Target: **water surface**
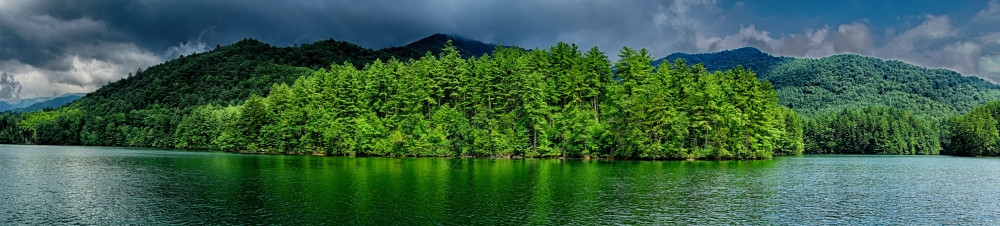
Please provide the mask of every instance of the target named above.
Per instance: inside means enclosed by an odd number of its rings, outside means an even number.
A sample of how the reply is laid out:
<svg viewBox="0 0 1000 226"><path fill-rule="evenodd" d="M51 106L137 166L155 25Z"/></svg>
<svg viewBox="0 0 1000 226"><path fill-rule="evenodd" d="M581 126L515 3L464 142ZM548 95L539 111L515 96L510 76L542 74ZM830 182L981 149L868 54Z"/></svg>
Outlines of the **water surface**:
<svg viewBox="0 0 1000 226"><path fill-rule="evenodd" d="M599 161L540 159L535 160L418 158L405 159L260 155L96 147L0 146L0 224L342 224L693 224L1000 224L1000 158L969 158L942 156L821 156L787 157L758 161Z"/></svg>

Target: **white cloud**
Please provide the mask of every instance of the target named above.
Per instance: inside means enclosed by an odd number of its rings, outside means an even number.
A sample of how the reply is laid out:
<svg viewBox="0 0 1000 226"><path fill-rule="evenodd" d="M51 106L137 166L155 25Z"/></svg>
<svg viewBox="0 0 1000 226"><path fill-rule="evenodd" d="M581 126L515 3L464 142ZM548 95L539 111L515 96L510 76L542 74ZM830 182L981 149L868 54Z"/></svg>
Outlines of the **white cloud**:
<svg viewBox="0 0 1000 226"><path fill-rule="evenodd" d="M205 52L208 51L208 45L203 41L203 37L207 34L209 35L214 31L215 27L210 27L212 28L205 29L201 31L197 38L191 39L185 42L180 43L174 46L169 47L164 53L162 57L165 59L171 59L176 58L182 55L189 55L195 53Z"/></svg>
<svg viewBox="0 0 1000 226"><path fill-rule="evenodd" d="M985 45L1000 45L1000 32L992 32L987 34L986 34L979 37L978 40Z"/></svg>
<svg viewBox="0 0 1000 226"><path fill-rule="evenodd" d="M904 56L912 53L917 50L915 44L922 41L939 39L949 37L955 36L958 32L952 28L951 22L948 16L939 16L927 15L927 19L920 25L904 32L899 35L878 50L881 55L892 57Z"/></svg>
<svg viewBox="0 0 1000 226"><path fill-rule="evenodd" d="M66 67L45 68L25 63L15 59L0 61L0 67L21 83L21 98L27 98L57 95L66 93L85 92L90 92L112 81L116 81L126 76L137 69L150 66L163 61L161 57L150 52L144 50L131 43L98 43L94 45L80 46L67 49L67 54L55 60Z"/></svg>
<svg viewBox="0 0 1000 226"><path fill-rule="evenodd" d="M20 82L13 78L13 76L5 72L0 72L0 99L9 100L16 100L20 98L21 90L22 88Z"/></svg>
<svg viewBox="0 0 1000 226"><path fill-rule="evenodd" d="M852 24L839 25L837 28L837 32L832 38L832 42L834 50L839 53L845 52L863 54L870 54L874 46L874 37L868 25L860 22L856 22Z"/></svg>
<svg viewBox="0 0 1000 226"><path fill-rule="evenodd" d="M652 52L666 54L664 50L669 49L687 51L696 50L700 39L700 35L706 24L711 16L719 14L718 2L714 0L676 0L667 6L655 11L652 16L655 37L647 43L641 43L647 48L651 48Z"/></svg>
<svg viewBox="0 0 1000 226"><path fill-rule="evenodd" d="M769 31L757 29L753 24L742 28L737 33L718 37L701 37L698 41L698 47L700 51L716 51L751 46L772 54L799 57L818 58L840 53L849 53L868 54L872 51L874 37L866 24L858 23L839 25L835 30L828 27L816 29L807 29L802 33L785 36L775 36Z"/></svg>
<svg viewBox="0 0 1000 226"><path fill-rule="evenodd" d="M977 74L977 67L982 51L982 45L979 40L960 37L960 31L954 27L948 16L938 16L928 15L922 24L904 32L895 37L885 45L876 49L874 56L885 58L896 59L931 68L944 68L956 71L963 74L970 75Z"/></svg>
<svg viewBox="0 0 1000 226"><path fill-rule="evenodd" d="M165 61L162 56L152 53L129 41L115 40L116 31L105 22L90 17L60 18L49 15L45 7L53 2L12 0L0 2L0 31L10 31L0 36L0 41L7 46L0 46L0 52L11 54L0 56L0 71L7 73L21 85L19 96L25 98L56 95L74 92L90 92L110 82L124 77L136 69L150 66ZM4 97L0 99L17 99ZM19 59L25 56L29 59Z"/></svg>
<svg viewBox="0 0 1000 226"><path fill-rule="evenodd" d="M961 41L945 45L940 51L940 55L933 59L941 62L939 66L957 71L964 74L975 74L977 71L977 65L981 57L982 46L976 43L968 41Z"/></svg>
<svg viewBox="0 0 1000 226"><path fill-rule="evenodd" d="M737 33L720 37L700 37L697 41L697 46L702 50L713 51L738 48L746 46L753 46L768 51L781 48L781 40L770 37L770 32L757 30L754 25L741 28Z"/></svg>
<svg viewBox="0 0 1000 226"><path fill-rule="evenodd" d="M711 52L748 46L755 47L771 54L797 57L818 58L844 53L853 53L903 61L926 67L951 69L966 75L980 75L994 81L1000 81L1000 57L983 57L984 54L1000 54L983 47L1000 44L1000 32L987 33L978 37L964 37L962 28L956 27L947 15L925 15L923 23L895 35L893 27L886 28L887 33L879 43L869 24L865 21L836 25L835 29L828 26L816 29L807 29L801 33L785 35L774 35L771 31L757 29L753 24L746 26L731 34L719 36L700 35L697 40L698 49L703 52ZM995 0L989 4L994 4L999 0Z"/></svg>
<svg viewBox="0 0 1000 226"><path fill-rule="evenodd" d="M179 45L169 47L165 52L163 56L167 59L171 59L176 58L183 55L191 55L189 54L204 52L208 50L207 44L203 42L199 41L192 40L192 41L183 42L178 44Z"/></svg>
<svg viewBox="0 0 1000 226"><path fill-rule="evenodd" d="M992 81L996 82L1000 81L1000 55L993 55L989 56L985 56L980 59L978 63L979 71L980 75Z"/></svg>
<svg viewBox="0 0 1000 226"><path fill-rule="evenodd" d="M980 21L988 21L1000 19L1000 0L990 0L985 8L976 14L973 20Z"/></svg>

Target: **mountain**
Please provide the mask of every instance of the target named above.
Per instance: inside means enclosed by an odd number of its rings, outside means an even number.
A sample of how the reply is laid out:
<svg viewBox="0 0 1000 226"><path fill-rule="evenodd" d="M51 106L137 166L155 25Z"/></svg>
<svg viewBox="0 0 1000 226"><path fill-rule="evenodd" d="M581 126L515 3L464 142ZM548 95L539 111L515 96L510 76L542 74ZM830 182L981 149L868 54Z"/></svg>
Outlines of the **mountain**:
<svg viewBox="0 0 1000 226"><path fill-rule="evenodd" d="M81 98L87 94L84 93L68 93L43 101L32 104L30 106L9 110L15 112L28 112L37 111L45 109L54 109L62 106Z"/></svg>
<svg viewBox="0 0 1000 226"><path fill-rule="evenodd" d="M675 53L655 61L654 64L683 58L688 64L704 63L706 68L713 71L726 69L741 65L757 73L759 79L770 81L778 92L780 103L806 115L864 106L889 106L929 115L942 117L967 112L975 106L994 100L1000 99L1000 86L976 77L965 76L953 71L941 69L930 69L893 60L884 60L876 58L850 54L836 55L819 59L803 59L772 56L750 47L711 53L693 54Z"/></svg>
<svg viewBox="0 0 1000 226"><path fill-rule="evenodd" d="M459 52L464 58L475 57L480 57L493 51L499 45L486 43L479 41L462 37L461 36L444 34L437 33L404 46L382 49L381 51L393 54L401 58L419 58L429 51L436 55L440 53L444 45L450 40Z"/></svg>
<svg viewBox="0 0 1000 226"><path fill-rule="evenodd" d="M400 111L411 117L432 114L431 106L438 107L445 101L472 101L455 97L456 88L441 88L463 80L459 73L419 72L430 67L455 67L437 62L460 62L453 54L447 61L429 58L410 62L413 57L421 57L439 43L452 43L453 51L466 57L482 53L495 46L440 34L436 34L405 46L375 50L340 41L326 40L294 47L276 47L249 38L208 52L184 56L141 70L53 111L39 111L20 114L0 114L0 143L174 147L213 147L226 150L237 150L226 144L242 144L241 150L261 151L265 146L279 150L318 149L330 136L355 135L360 132L395 136L391 142L363 142L358 144L387 145L405 140L383 123L398 123ZM772 94L758 93L810 117L799 118L797 114L787 114L785 129L801 135L806 153L937 154L947 139L939 126L942 118L969 111L972 107L1000 97L1000 86L975 77L964 76L952 71L919 67L901 62L854 55L837 55L820 59L801 59L772 56L750 47L715 53L693 54L673 54L652 64L684 59L690 64L703 63L710 71L725 70L741 65L754 71L758 79L769 81L758 86L762 90L776 89ZM501 50L525 60L504 61L514 58L490 59L482 65L507 66L521 63L528 70L563 67L564 71L588 70L598 74L611 74L607 59L598 51L587 52L587 57L559 58L563 56L583 56L575 47L562 43L549 52L526 51L515 48ZM544 109L569 109L567 103L591 100L594 104L582 104L580 109L599 109L598 98L567 97L595 92L560 90L571 86L599 81L596 76L540 81L552 77L538 73L519 79L464 80L491 83L495 81L512 82L505 88L490 85L472 90L516 90L534 84L556 89L546 94L569 95ZM712 90L716 94L746 88L711 79L745 79L743 70L736 70L730 74L693 80L667 72L656 74L702 87L694 90ZM488 105L477 110L465 110L434 116L438 120L454 117L488 126L489 119L459 114L527 103L539 104L553 98L525 95L513 104L493 106L487 94ZM622 79L648 78L648 66L619 68L615 75ZM494 141L501 135L483 131L475 132L461 132L464 142ZM395 89L428 91L407 91L403 93L438 96L415 99L428 102L421 108L399 108L410 97ZM219 131L220 125L232 128L260 128L258 136L234 129L226 133L210 134L201 131ZM626 58L628 62L652 62L646 55L639 56L634 52ZM648 87L629 91L636 95L647 95L649 90L665 91L664 87ZM343 117L328 124L303 124L324 117ZM413 139L424 133L421 129L404 128ZM541 132L545 137L560 137L558 128ZM507 130L506 139L516 137L515 132L536 126ZM654 96L674 104L677 96ZM365 125L349 130L338 130L340 125ZM358 118L359 109L376 109ZM514 116L525 112L496 110ZM578 68L572 66L584 61L592 64ZM518 122L531 122L535 120L506 118ZM479 73L502 72L484 68ZM473 106L474 101L451 106ZM293 114L279 109L301 109ZM668 82L657 85L669 87L677 84ZM358 141L349 136L336 139ZM419 121L405 125L427 125ZM677 72L687 72L690 68L685 66ZM380 59L386 64L370 64ZM330 66L347 62L350 66Z"/></svg>
<svg viewBox="0 0 1000 226"><path fill-rule="evenodd" d="M194 107L210 105L217 106L239 105L252 96L266 96L276 84L291 84L297 78L307 76L336 64L349 63L359 69L379 59L386 62L393 58L403 60L424 56L427 51L438 52L449 40L462 56L482 55L493 50L497 46L451 35L435 34L404 46L378 50L361 47L351 43L329 39L292 47L277 47L252 39L247 39L225 46L218 46L213 50L181 57L131 73L123 79L109 84L55 111L35 114L25 114L23 122L31 124L33 140L21 141L21 131L13 131L9 137L0 137L0 142L12 143L105 145L118 146L144 146L165 147L172 146L171 135L183 116L189 114ZM26 107L31 104L13 107Z"/></svg>
<svg viewBox="0 0 1000 226"><path fill-rule="evenodd" d="M43 102L54 98L56 97L37 97L35 98L31 98L15 100L0 100L0 112L8 111L16 109L21 108L27 107L33 104Z"/></svg>
<svg viewBox="0 0 1000 226"><path fill-rule="evenodd" d="M658 65L665 61L672 61L680 58L691 64L703 63L706 68L710 71L722 71L734 68L739 65L758 73L769 71L774 67L796 59L787 57L778 57L772 56L757 49L752 47L745 47L736 49L722 51L714 53L702 53L696 54L678 53L674 53L662 58L652 61L653 66Z"/></svg>
<svg viewBox="0 0 1000 226"><path fill-rule="evenodd" d="M137 72L124 79L105 86L70 106L105 115L128 112L136 109L159 108L185 108L191 106L210 104L222 105L238 103L252 95L264 95L274 83L289 83L299 76L307 75L315 69L326 67L333 63L347 62L360 66L380 58L388 58L392 56L342 41L326 40L294 47L277 47L252 39L246 39L236 43L207 52L183 56Z"/></svg>
<svg viewBox="0 0 1000 226"><path fill-rule="evenodd" d="M350 63L359 68L378 59L391 59L394 55L365 48L343 41L328 40L292 47L277 47L252 39L246 39L227 46L219 47L211 51L184 56L133 73L121 80L111 83L60 109L63 114L78 118L67 121L66 125L55 126L53 130L83 130L77 133L60 133L44 136L28 143L53 144L68 144L165 147L170 145L170 137L181 117L189 112L192 107L207 105L231 105L240 104L249 97L266 95L274 84L290 84L296 78L312 74L316 69L329 68L331 64ZM79 112L75 116L66 112Z"/></svg>
<svg viewBox="0 0 1000 226"><path fill-rule="evenodd" d="M392 58L409 59L423 56L426 51L438 52L448 40L453 40L455 46L463 56L479 56L493 50L496 45L488 44L451 35L435 34L404 46L375 51L345 41L323 40L294 47L277 47L252 39L246 39L212 51L185 56L139 71L124 79L110 84L97 90L90 95L72 104L89 112L99 112L103 114L122 113L137 109L160 108L184 108L206 104L225 105L239 103L253 95L265 95L270 89L272 84L284 83L289 84L296 78L321 68L328 68L331 64L350 63L359 68L378 59L386 61Z"/></svg>

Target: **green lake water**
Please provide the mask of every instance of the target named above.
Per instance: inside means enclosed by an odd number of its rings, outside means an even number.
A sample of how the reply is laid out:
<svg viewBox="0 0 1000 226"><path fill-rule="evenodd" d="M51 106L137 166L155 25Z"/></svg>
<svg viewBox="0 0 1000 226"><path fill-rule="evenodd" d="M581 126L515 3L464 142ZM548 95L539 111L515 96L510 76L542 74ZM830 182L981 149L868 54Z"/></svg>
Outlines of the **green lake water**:
<svg viewBox="0 0 1000 226"><path fill-rule="evenodd" d="M941 156L820 156L786 157L757 161L607 161L536 159L365 158L261 155L96 147L20 146L0 146L0 224L289 224L293 225L312 224L421 224L551 224L555 225L612 224L1000 224L1000 158L972 158Z"/></svg>

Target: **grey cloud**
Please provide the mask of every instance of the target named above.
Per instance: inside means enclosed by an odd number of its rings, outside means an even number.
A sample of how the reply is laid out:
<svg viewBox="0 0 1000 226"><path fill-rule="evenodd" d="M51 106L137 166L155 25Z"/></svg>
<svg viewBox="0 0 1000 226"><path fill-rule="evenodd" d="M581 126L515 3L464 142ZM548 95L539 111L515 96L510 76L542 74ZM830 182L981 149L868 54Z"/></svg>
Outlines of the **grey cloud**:
<svg viewBox="0 0 1000 226"><path fill-rule="evenodd" d="M79 18L68 20L63 20L57 19L48 15L12 15L8 14L0 17L0 26L8 27L18 38L24 40L28 43L41 45L63 44L73 41L68 37L93 36L98 36L107 30L103 23L89 18Z"/></svg>
<svg viewBox="0 0 1000 226"><path fill-rule="evenodd" d="M898 54L908 54L917 50L917 44L922 41L933 40L949 37L956 35L957 31L952 28L951 21L948 16L938 16L928 15L926 20L920 25L902 33L880 48L879 52L886 52Z"/></svg>
<svg viewBox="0 0 1000 226"><path fill-rule="evenodd" d="M983 76L992 81L996 82L1000 81L1000 55L990 55L992 56L987 56L980 59L978 63L979 69Z"/></svg>
<svg viewBox="0 0 1000 226"><path fill-rule="evenodd" d="M845 52L863 54L870 54L874 46L874 37L871 31L866 24L858 22L857 23L844 25L839 25L836 33L833 34L831 38L832 46L834 51L840 53Z"/></svg>
<svg viewBox="0 0 1000 226"><path fill-rule="evenodd" d="M984 51L983 46L987 43L976 37L963 37L961 33L967 33L970 29L966 27L956 27L948 16L934 16L928 15L923 23L896 36L883 46L876 49L875 55L881 57L901 60L928 67L950 69L966 75L977 75L995 81L977 68Z"/></svg>
<svg viewBox="0 0 1000 226"><path fill-rule="evenodd" d="M0 72L0 99L17 99L20 97L21 89L21 85L18 81L13 78L13 76L5 72Z"/></svg>
<svg viewBox="0 0 1000 226"><path fill-rule="evenodd" d="M212 29L207 29L202 31L200 35L197 38L189 40L167 48L163 55L167 59L172 59L183 55L187 55L200 52L204 52L208 50L208 44L203 41L203 37L208 33L211 33Z"/></svg>
<svg viewBox="0 0 1000 226"><path fill-rule="evenodd" d="M980 55L999 56L1000 43L986 35L973 39L959 37L972 28L958 27L950 16L915 16L923 23L910 28L884 28L887 32L873 32L876 27L860 18L858 22L813 28L794 34L777 33L727 18L733 10L745 10L746 6L740 2L732 3L730 10L715 0L562 1L496 0L470 1L432 0L418 1L383 1L313 0L291 1L251 0L139 0L72 1L68 0L0 0L0 70L7 72L24 86L23 96L50 95L54 92L87 92L125 76L129 72L179 56L208 50L210 46L228 44L249 36L279 46L307 43L326 38L349 41L371 49L402 45L434 33L452 33L483 41L533 48L550 46L558 41L573 42L583 47L598 46L614 59L621 46L648 48L655 58L677 51L692 52L716 51L752 45L773 54L802 57L822 57L839 53L856 53L909 61L926 66L954 68L965 74L986 73ZM993 23L984 22L994 17L1000 8L1000 0L992 0L975 18L978 31L997 31Z"/></svg>
<svg viewBox="0 0 1000 226"><path fill-rule="evenodd" d="M780 41L771 37L769 31L759 31L752 25L742 28L737 33L719 37L700 37L697 41L698 48L702 51L714 51L737 48L745 46L753 46L763 50L771 52L780 47L776 41Z"/></svg>
<svg viewBox="0 0 1000 226"><path fill-rule="evenodd" d="M642 0L625 3L611 0L585 2L567 1L488 0L484 1L450 1L440 0L388 2L384 1L310 0L301 1L239 0L199 1L191 0L91 1L48 0L0 1L0 60L13 77L25 83L25 96L47 95L65 90L88 91L122 77L139 67L145 67L182 55L205 51L216 44L223 45L250 37L280 46L305 43L328 38L348 41L370 48L380 48L406 44L434 33L452 33L483 41L533 48L545 48L559 41L573 42L585 47L598 46L613 58L622 46L649 48L654 55L664 55L672 51L697 51L696 41L707 29L715 29L722 19L716 0L676 0L670 1Z"/></svg>

